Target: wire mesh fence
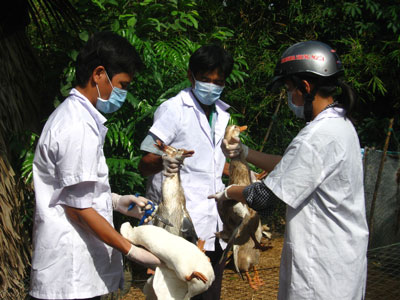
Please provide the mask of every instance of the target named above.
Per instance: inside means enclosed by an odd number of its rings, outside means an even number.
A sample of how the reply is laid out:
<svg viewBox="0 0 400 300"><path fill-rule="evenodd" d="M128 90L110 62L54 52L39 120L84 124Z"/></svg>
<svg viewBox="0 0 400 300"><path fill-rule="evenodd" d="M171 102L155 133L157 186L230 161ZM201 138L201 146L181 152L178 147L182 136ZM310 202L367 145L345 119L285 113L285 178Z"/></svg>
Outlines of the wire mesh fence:
<svg viewBox="0 0 400 300"><path fill-rule="evenodd" d="M399 152L390 152L384 153L381 151L367 148L364 157L365 194L366 202L367 216L370 232L370 240L368 254L368 271L366 295L366 299L374 300L377 299L400 299L400 192L400 161Z"/></svg>
<svg viewBox="0 0 400 300"><path fill-rule="evenodd" d="M400 243L390 245L369 250L367 255L368 257L368 272L366 294L366 299L369 300L388 299L389 300L400 299Z"/></svg>
<svg viewBox="0 0 400 300"><path fill-rule="evenodd" d="M369 248L372 249L400 242L400 159L399 152L393 153L386 153L385 157L382 151L370 149L367 149L364 156L364 183L366 206L367 218L370 230L370 239Z"/></svg>

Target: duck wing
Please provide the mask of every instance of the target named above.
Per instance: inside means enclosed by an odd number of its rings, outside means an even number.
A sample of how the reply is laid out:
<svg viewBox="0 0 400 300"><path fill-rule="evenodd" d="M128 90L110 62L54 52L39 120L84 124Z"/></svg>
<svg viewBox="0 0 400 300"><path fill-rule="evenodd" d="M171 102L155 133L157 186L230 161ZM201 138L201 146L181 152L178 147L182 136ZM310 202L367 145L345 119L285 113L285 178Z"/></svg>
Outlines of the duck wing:
<svg viewBox="0 0 400 300"><path fill-rule="evenodd" d="M225 263L225 261L229 252L230 250L231 252L232 248L234 245L237 234L239 231L243 226L245 224L243 219L242 219L239 225L233 230L231 235L227 243L227 245L219 261L219 264Z"/></svg>
<svg viewBox="0 0 400 300"><path fill-rule="evenodd" d="M185 208L184 210L180 231L181 236L188 241L194 244L196 244L198 239L192 220Z"/></svg>

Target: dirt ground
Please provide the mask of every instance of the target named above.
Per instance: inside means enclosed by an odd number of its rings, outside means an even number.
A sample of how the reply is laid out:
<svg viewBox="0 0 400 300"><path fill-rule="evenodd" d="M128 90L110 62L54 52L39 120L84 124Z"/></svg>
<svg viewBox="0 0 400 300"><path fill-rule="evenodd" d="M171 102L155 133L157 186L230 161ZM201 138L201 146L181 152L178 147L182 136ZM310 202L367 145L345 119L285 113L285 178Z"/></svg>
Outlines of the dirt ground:
<svg viewBox="0 0 400 300"><path fill-rule="evenodd" d="M271 247L271 248L261 253L260 262L258 266L258 272L264 284L257 290L251 289L246 279L243 280L238 274L231 269L228 265L224 272L221 295L221 300L235 300L244 299L263 300L276 299L277 296L280 258L283 240L282 236L273 237L271 240L262 240L263 243ZM127 280L127 284L131 284L125 288L129 291L124 296L120 296L119 299L124 300L145 300L145 297L142 291L142 289L148 276L143 268L142 270L135 269L134 276L131 280ZM254 276L253 271L249 275Z"/></svg>
<svg viewBox="0 0 400 300"><path fill-rule="evenodd" d="M251 289L246 279L244 281L228 264L224 271L221 295L221 300L268 300L277 299L277 295L279 283L279 269L281 252L283 244L283 236L274 233L271 240L262 239L262 243L271 247L264 252L261 252L260 261L258 265L258 272L264 284L257 290ZM373 250L368 252L368 271L365 300L389 300L400 299L400 243L391 246ZM146 274L146 269L135 264L133 272L125 271L125 285L123 291L119 291L102 297L102 300L146 300L142 289L149 275ZM251 272L250 276L254 277L254 272Z"/></svg>

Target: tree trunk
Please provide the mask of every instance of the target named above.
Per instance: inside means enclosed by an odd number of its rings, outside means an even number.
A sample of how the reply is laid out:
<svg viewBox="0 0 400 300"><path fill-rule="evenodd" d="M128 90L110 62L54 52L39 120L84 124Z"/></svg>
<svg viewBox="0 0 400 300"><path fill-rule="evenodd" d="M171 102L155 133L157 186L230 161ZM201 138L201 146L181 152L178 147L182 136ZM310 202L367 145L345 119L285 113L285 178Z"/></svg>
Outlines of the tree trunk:
<svg viewBox="0 0 400 300"><path fill-rule="evenodd" d="M0 278L0 299L24 299L27 285L26 280L30 262L30 244L29 228L24 228L25 210L23 187L15 170L12 165L18 157L19 153L10 147L10 141L16 142L23 147L28 145L29 140L24 141L24 137L28 138L27 132L38 131L40 126L39 119L39 107L42 107L43 100L40 96L40 78L41 70L24 30L5 34L0 29L0 145Z"/></svg>
<svg viewBox="0 0 400 300"><path fill-rule="evenodd" d="M24 283L30 260L30 244L29 239L23 227L23 216L21 213L23 210L23 193L18 183L15 182L15 174L10 164L4 155L0 155L0 198L1 202L0 209L0 299L24 299L26 292L26 287Z"/></svg>

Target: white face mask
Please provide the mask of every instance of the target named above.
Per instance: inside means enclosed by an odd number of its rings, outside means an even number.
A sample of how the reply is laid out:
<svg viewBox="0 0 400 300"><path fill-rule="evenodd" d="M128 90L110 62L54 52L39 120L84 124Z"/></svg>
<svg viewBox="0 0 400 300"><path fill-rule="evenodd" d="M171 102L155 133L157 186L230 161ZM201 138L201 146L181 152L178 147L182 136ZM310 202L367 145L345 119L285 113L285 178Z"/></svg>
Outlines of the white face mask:
<svg viewBox="0 0 400 300"><path fill-rule="evenodd" d="M296 117L304 119L304 106L298 106L293 103L292 98L292 92L287 92L288 100L288 104L289 108L293 111L296 116Z"/></svg>
<svg viewBox="0 0 400 300"><path fill-rule="evenodd" d="M100 111L104 113L111 113L117 111L123 104L126 98L127 94L127 90L124 90L113 86L110 79L109 78L107 72L106 73L109 82L112 87L112 91L108 100L105 100L101 98L99 89L97 83L96 86L99 95L97 98L96 108Z"/></svg>
<svg viewBox="0 0 400 300"><path fill-rule="evenodd" d="M219 98L224 88L225 87L221 86L211 83L203 82L196 80L193 75L193 78L195 82L195 87L193 90L193 92L196 96L198 100L202 103L206 105L211 105L215 103Z"/></svg>

